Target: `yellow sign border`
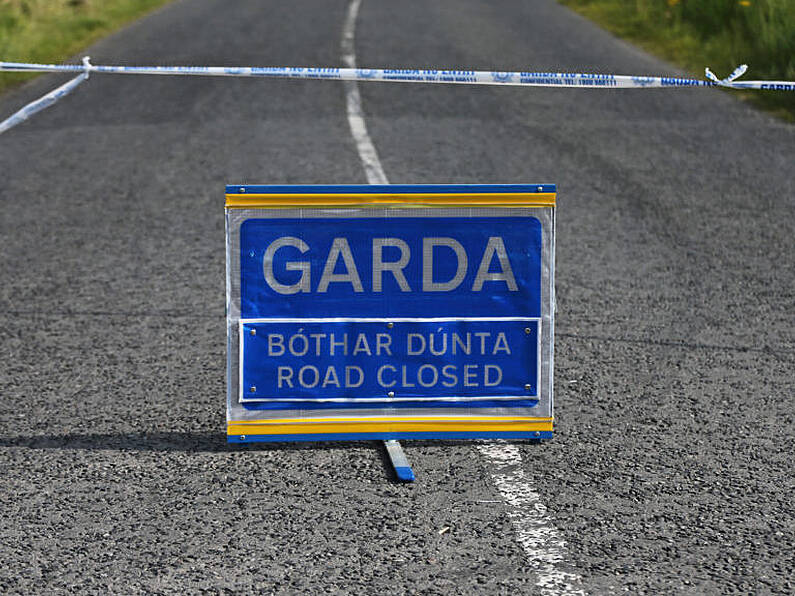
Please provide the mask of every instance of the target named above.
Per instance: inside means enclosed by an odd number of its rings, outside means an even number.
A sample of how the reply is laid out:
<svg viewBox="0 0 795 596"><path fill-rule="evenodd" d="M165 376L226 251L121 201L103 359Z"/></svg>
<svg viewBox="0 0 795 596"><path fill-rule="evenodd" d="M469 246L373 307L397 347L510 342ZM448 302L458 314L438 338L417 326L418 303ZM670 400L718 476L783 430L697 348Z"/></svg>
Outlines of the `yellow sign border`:
<svg viewBox="0 0 795 596"><path fill-rule="evenodd" d="M285 208L310 206L314 208L331 207L367 207L390 206L421 207L511 207L540 208L555 207L557 193L418 193L372 193L263 194L227 193L225 207L229 209L266 208Z"/></svg>
<svg viewBox="0 0 795 596"><path fill-rule="evenodd" d="M515 432L553 431L553 418L535 417L473 417L377 417L357 419L345 418L267 420L231 421L227 422L227 435L262 435L317 434L400 432L408 433L419 432Z"/></svg>

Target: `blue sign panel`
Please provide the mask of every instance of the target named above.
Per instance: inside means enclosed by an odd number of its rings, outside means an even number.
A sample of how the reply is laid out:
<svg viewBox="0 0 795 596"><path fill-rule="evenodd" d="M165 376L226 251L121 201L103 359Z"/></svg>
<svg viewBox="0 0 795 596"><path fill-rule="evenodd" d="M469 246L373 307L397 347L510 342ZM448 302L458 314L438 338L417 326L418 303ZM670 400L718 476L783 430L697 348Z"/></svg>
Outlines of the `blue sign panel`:
<svg viewBox="0 0 795 596"><path fill-rule="evenodd" d="M538 319L497 318L488 320L400 319L388 322L357 319L316 319L288 321L243 321L240 325L242 358L240 402L246 403L269 402L269 407L293 408L303 400L348 407L350 402L366 404L370 407L392 407L396 401L408 407L439 406L441 401L450 400L472 406L501 406L532 406L537 401L540 337Z"/></svg>
<svg viewBox="0 0 795 596"><path fill-rule="evenodd" d="M335 218L285 218L249 219L240 226L241 319L261 318L348 317L541 317L541 274L542 228L538 218L523 217L420 217L339 219Z"/></svg>
<svg viewBox="0 0 795 596"><path fill-rule="evenodd" d="M517 185L463 185L227 186L226 200L227 310L227 435L230 442L327 440L478 439L551 439L553 424L552 385L555 206L555 185Z"/></svg>

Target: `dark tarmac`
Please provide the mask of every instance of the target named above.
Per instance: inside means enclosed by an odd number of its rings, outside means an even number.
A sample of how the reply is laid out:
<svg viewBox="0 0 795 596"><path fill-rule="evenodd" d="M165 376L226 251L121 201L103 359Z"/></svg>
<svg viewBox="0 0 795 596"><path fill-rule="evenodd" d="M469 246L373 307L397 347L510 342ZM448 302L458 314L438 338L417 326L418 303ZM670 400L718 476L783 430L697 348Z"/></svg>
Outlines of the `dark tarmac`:
<svg viewBox="0 0 795 596"><path fill-rule="evenodd" d="M346 119L343 84L335 81L94 76L67 99L0 137L0 590L4 593L133 593L534 594L536 581L482 455L471 443L402 443L419 481L409 486L395 483L378 443L233 447L225 444L224 184L365 183L366 179ZM795 129L717 90L561 90L367 83L360 86L367 125L391 183L557 183L556 438L547 444L521 444L522 463L568 548L568 569L580 575L586 592L709 593L793 592L795 557L792 466L795 407ZM360 67L436 67L658 75L677 72L548 0L399 2L364 0L356 29L356 56ZM95 64L338 66L346 2L180 0L87 50ZM7 115L66 79L48 74L0 98L0 114Z"/></svg>

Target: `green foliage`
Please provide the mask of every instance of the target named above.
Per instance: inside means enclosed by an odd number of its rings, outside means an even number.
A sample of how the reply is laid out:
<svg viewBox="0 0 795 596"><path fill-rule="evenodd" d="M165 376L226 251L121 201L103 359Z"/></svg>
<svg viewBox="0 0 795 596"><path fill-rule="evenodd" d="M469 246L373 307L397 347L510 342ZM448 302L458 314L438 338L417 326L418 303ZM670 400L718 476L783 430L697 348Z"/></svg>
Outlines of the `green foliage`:
<svg viewBox="0 0 795 596"><path fill-rule="evenodd" d="M169 0L0 0L0 61L60 63L98 39L130 21L163 4ZM36 75L15 73L0 73L0 90Z"/></svg>
<svg viewBox="0 0 795 596"><path fill-rule="evenodd" d="M561 2L616 33L637 43L646 49L673 61L701 78L705 66L710 66L718 76L725 76L741 63L750 65L745 79L795 80L795 0L560 0ZM789 120L795 120L795 92L756 91L738 93L743 97L774 111Z"/></svg>

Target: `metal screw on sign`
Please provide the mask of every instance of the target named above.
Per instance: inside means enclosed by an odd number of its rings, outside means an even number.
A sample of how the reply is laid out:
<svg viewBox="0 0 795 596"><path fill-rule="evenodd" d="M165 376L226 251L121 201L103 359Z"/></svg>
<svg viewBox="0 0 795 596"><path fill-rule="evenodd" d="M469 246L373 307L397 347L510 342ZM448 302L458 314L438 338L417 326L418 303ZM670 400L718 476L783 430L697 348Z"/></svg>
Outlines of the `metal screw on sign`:
<svg viewBox="0 0 795 596"><path fill-rule="evenodd" d="M246 436L245 435L241 435L240 438L240 440L245 440L246 438Z"/></svg>
<svg viewBox="0 0 795 596"><path fill-rule="evenodd" d="M392 328L394 327L394 323L390 322L388 322L387 325L387 327L391 329Z"/></svg>
<svg viewBox="0 0 795 596"><path fill-rule="evenodd" d="M251 386L250 388L250 392L252 393L256 392L256 386Z"/></svg>
<svg viewBox="0 0 795 596"><path fill-rule="evenodd" d="M543 189L543 187L541 186L540 187L539 185L538 190L540 193Z"/></svg>
<svg viewBox="0 0 795 596"><path fill-rule="evenodd" d="M239 191L241 192L239 193L245 193L245 189L244 187L240 187Z"/></svg>
<svg viewBox="0 0 795 596"><path fill-rule="evenodd" d="M534 435L537 437L539 437L540 436L540 432L539 431L535 431Z"/></svg>
<svg viewBox="0 0 795 596"><path fill-rule="evenodd" d="M394 391L391 391L387 394L389 398L393 398L395 395Z"/></svg>
<svg viewBox="0 0 795 596"><path fill-rule="evenodd" d="M532 388L531 384L525 384L524 388L529 391L529 390L533 389Z"/></svg>
<svg viewBox="0 0 795 596"><path fill-rule="evenodd" d="M526 334L530 334L531 332L531 328L527 327L526 327L524 331L525 331Z"/></svg>
<svg viewBox="0 0 795 596"><path fill-rule="evenodd" d="M256 335L256 329L252 329L251 328L250 333L252 336Z"/></svg>

